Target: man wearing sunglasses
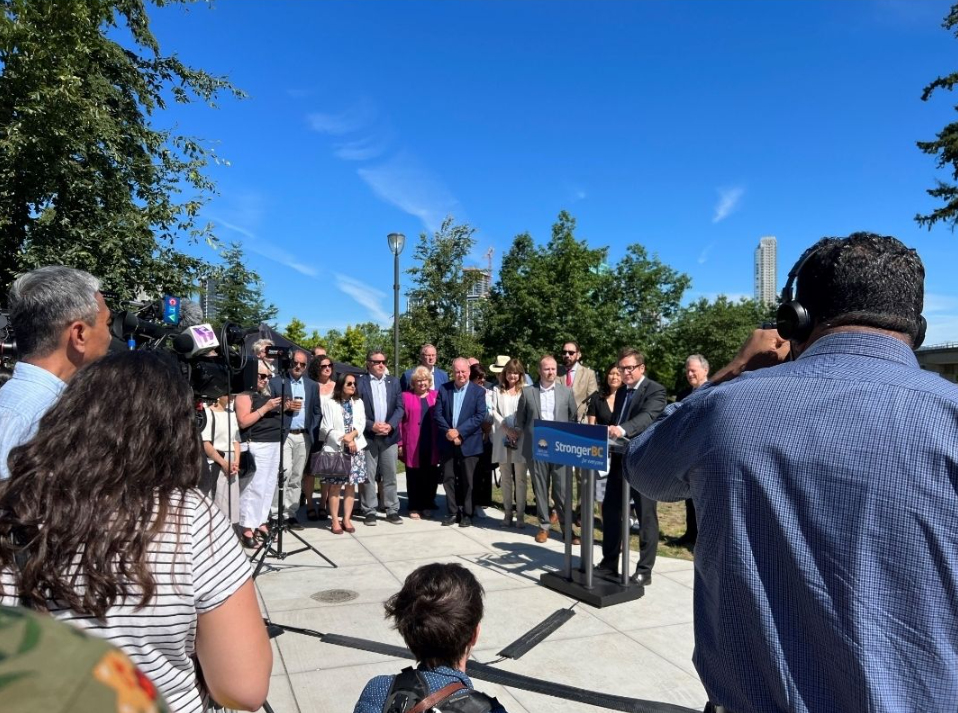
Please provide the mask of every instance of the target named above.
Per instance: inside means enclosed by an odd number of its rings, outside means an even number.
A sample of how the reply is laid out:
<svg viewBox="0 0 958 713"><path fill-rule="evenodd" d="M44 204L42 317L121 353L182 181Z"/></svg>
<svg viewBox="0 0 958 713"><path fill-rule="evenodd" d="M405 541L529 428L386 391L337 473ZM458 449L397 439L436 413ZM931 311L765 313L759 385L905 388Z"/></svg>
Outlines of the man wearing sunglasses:
<svg viewBox="0 0 958 713"><path fill-rule="evenodd" d="M283 462L286 474L286 484L283 507L283 512L279 514L278 487L274 494L271 515L286 518L286 523L290 528L299 530L304 529L297 517L302 487L302 482L312 445L317 442L318 431L322 417L317 383L307 376L308 354L301 350L295 350L291 356L290 367L285 375L273 377L270 382L271 393L276 397L285 391L287 399L283 409L285 440L283 444Z"/></svg>
<svg viewBox="0 0 958 713"><path fill-rule="evenodd" d="M365 406L366 418L365 434L367 442L366 455L367 482L362 486L361 501L364 525L375 526L377 521L376 510L378 504L377 480L382 481L387 523L401 524L397 483L398 443L398 427L404 413L401 385L398 378L386 374L386 358L382 351L374 350L367 354L367 373L357 378L357 391Z"/></svg>

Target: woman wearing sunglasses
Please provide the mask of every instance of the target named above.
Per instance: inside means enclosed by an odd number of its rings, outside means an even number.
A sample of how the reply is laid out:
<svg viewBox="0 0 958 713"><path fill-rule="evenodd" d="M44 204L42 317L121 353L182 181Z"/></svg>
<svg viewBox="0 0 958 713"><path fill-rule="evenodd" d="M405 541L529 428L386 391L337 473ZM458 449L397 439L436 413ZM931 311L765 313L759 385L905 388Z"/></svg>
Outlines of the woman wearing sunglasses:
<svg viewBox="0 0 958 713"><path fill-rule="evenodd" d="M272 373L268 364L259 360L256 391L246 392L237 396L235 402L237 420L241 429L242 440L248 442L248 449L255 466L255 470L249 482L241 492L239 521L242 541L245 547L254 548L258 545L257 538L263 538L268 531L267 523L269 511L277 481L280 456L280 434L282 422L280 409L281 397L272 397L268 383Z"/></svg>
<svg viewBox="0 0 958 713"><path fill-rule="evenodd" d="M335 381L333 377L334 369L333 361L327 355L322 355L313 358L309 366L308 373L309 377L317 382L321 408L323 402L331 398L335 387ZM321 496L317 507L313 505L313 497L316 477L322 477L318 474L310 473L303 481L303 492L307 508L307 519L311 521L317 521L329 519L326 507L328 502L329 485L324 481L321 487Z"/></svg>
<svg viewBox="0 0 958 713"><path fill-rule="evenodd" d="M365 409L357 393L356 375L349 373L338 376L331 398L322 401L322 420L318 439L323 442L323 451L335 453L346 452L349 457L349 474L340 476L323 474L325 484L329 484L330 489L328 495L329 513L332 520L331 530L334 534L353 533L355 529L351 521L356 485L367 482L365 452L366 442L363 432L366 424ZM339 509L341 496L343 500L343 516L340 522Z"/></svg>

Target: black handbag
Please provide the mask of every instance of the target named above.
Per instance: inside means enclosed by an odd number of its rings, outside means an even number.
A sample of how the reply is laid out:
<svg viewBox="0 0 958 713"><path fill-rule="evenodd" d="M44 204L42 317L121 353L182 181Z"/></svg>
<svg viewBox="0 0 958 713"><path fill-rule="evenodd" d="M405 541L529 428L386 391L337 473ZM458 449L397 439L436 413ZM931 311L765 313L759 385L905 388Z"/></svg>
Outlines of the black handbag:
<svg viewBox="0 0 958 713"><path fill-rule="evenodd" d="M351 456L343 451L336 452L328 451L320 451L312 454L310 462L310 472L312 476L329 477L345 477L349 475L351 467Z"/></svg>

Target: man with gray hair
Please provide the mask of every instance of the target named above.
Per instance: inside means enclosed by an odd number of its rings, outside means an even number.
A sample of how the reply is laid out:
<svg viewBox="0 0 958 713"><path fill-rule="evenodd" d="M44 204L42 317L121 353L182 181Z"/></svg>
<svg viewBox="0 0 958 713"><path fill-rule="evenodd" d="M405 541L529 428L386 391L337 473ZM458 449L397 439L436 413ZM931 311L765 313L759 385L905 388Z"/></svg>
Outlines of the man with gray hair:
<svg viewBox="0 0 958 713"><path fill-rule="evenodd" d="M681 401L708 381L710 367L706 358L700 354L692 354L685 361L685 373L689 387L678 394L677 401ZM686 531L681 537L671 540L670 544L678 546L686 546L692 549L696 545L698 530L695 507L692 499L688 497L685 501L686 509Z"/></svg>
<svg viewBox="0 0 958 713"><path fill-rule="evenodd" d="M99 280L86 272L62 266L46 266L22 275L15 280L9 292L10 320L14 327L19 356L13 376L0 392L0 479L9 478L7 459L11 449L30 440L36 432L39 421L57 399L69 380L79 368L103 356L108 350L112 337L110 330L111 315L101 293Z"/></svg>

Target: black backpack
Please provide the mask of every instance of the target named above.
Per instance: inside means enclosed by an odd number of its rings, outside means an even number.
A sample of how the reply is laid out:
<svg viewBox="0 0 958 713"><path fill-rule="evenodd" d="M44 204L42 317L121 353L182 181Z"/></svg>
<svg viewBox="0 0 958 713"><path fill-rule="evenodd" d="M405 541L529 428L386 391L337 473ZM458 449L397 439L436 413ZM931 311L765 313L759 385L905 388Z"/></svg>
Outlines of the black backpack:
<svg viewBox="0 0 958 713"><path fill-rule="evenodd" d="M455 682L439 690L430 697L428 686L422 673L411 667L406 667L395 677L383 707L383 713L405 713L429 711L440 711L440 713L487 713L499 705L496 699L469 688L460 682Z"/></svg>

